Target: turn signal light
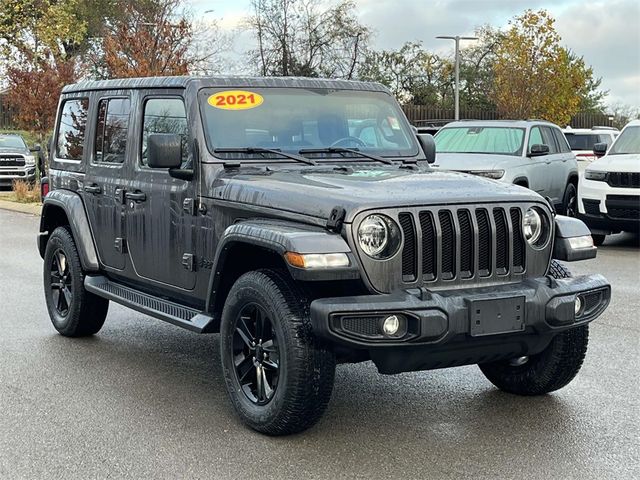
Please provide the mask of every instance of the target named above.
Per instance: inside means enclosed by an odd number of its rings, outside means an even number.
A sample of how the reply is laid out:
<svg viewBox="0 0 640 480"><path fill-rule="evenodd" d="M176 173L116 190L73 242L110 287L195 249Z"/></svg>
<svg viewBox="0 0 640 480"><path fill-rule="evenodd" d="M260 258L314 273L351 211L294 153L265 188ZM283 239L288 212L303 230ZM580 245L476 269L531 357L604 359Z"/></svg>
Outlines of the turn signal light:
<svg viewBox="0 0 640 480"><path fill-rule="evenodd" d="M309 269L345 268L349 266L349 259L346 253L305 254L301 254L296 252L285 252L284 257L288 264L296 268Z"/></svg>

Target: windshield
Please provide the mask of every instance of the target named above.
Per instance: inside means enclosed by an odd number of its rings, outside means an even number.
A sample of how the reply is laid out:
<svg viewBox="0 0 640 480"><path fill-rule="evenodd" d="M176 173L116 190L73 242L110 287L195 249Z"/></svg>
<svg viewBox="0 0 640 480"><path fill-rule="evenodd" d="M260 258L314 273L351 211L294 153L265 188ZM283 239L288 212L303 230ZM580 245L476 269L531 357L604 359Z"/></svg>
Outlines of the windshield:
<svg viewBox="0 0 640 480"><path fill-rule="evenodd" d="M438 153L467 153L513 155L519 156L522 152L525 130L521 128L490 127L468 126L470 127L453 127L441 129L435 137L436 149Z"/></svg>
<svg viewBox="0 0 640 480"><path fill-rule="evenodd" d="M286 88L251 88L245 91L212 89L201 90L200 103L209 151L224 149L261 148L297 153L301 150L341 147L354 149L384 157L402 157L418 155L418 150L413 133L404 116L392 97L382 92L318 89ZM263 153L260 158L284 159L281 155ZM363 156L342 152L341 156L353 157L362 160ZM325 157L332 153L322 152Z"/></svg>
<svg viewBox="0 0 640 480"><path fill-rule="evenodd" d="M592 150L594 145L597 143L611 143L611 137L607 135L593 134L585 134L565 133L565 136L570 146L571 150Z"/></svg>
<svg viewBox="0 0 640 480"><path fill-rule="evenodd" d="M24 141L20 136L14 135L0 135L0 148L9 148L26 149L27 147Z"/></svg>
<svg viewBox="0 0 640 480"><path fill-rule="evenodd" d="M624 154L640 154L640 126L633 126L625 128L615 141L608 153L609 155Z"/></svg>

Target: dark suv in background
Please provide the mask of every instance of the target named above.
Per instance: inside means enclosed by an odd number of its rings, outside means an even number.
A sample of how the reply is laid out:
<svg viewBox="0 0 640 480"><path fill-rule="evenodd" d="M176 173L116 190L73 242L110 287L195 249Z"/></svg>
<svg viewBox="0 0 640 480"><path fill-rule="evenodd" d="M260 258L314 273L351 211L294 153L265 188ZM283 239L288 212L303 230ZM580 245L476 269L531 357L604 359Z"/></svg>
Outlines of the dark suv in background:
<svg viewBox="0 0 640 480"><path fill-rule="evenodd" d="M557 216L545 198L530 190L469 175L432 169L435 151L432 136L416 136L388 89L373 83L287 78L188 78L172 77L90 82L65 87L60 103L49 177L51 191L44 200L38 243L44 262L45 299L53 325L63 335L74 337L98 333L105 320L110 300L198 333L218 333L225 386L236 412L250 427L273 436L305 430L319 419L330 400L336 364L372 360L382 374L478 364L488 379L501 389L523 395L543 394L564 387L578 373L587 349L588 325L607 308L611 287L601 275L572 277L557 260L578 260L596 256L587 227L579 220Z"/></svg>

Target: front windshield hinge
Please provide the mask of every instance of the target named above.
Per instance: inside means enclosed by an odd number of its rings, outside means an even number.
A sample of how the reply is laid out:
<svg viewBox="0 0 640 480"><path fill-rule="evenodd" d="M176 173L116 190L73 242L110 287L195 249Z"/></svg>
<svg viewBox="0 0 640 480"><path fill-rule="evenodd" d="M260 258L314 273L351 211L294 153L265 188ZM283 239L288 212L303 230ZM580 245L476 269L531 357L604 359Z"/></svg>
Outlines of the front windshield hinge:
<svg viewBox="0 0 640 480"><path fill-rule="evenodd" d="M223 162L223 167L226 169L236 169L241 167L241 162L237 161L227 161Z"/></svg>

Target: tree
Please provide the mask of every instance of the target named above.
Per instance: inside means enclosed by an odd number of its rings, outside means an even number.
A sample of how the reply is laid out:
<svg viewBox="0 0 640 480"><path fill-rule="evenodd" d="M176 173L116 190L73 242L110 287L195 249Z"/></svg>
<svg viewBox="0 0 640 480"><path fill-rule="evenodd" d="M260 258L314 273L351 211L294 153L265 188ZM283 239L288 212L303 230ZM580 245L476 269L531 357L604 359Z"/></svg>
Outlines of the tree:
<svg viewBox="0 0 640 480"><path fill-rule="evenodd" d="M257 42L257 48L248 52L249 59L259 74L265 76L321 76L350 79L354 78L366 47L370 34L369 30L359 23L354 13L355 4L350 0L344 0L332 7L322 8L320 0L252 0L253 15L248 18L246 23L253 32Z"/></svg>
<svg viewBox="0 0 640 480"><path fill-rule="evenodd" d="M183 75L188 73L189 67L197 61L189 54L193 39L192 23L182 14L177 12L182 0L148 0L136 2L122 2L123 14L107 24L101 51L97 52L103 63L104 75L111 78Z"/></svg>
<svg viewBox="0 0 640 480"><path fill-rule="evenodd" d="M0 47L9 90L8 103L17 113L17 127L36 132L42 140L47 132L52 128L59 95L63 85L74 82L78 74L78 66L74 55L86 34L86 22L75 14L80 5L80 0L4 0L0 7Z"/></svg>
<svg viewBox="0 0 640 480"><path fill-rule="evenodd" d="M555 20L544 10L536 12L528 10L510 22L510 27L497 46L494 68L495 76L493 98L502 117L510 118L543 118L564 126L579 109L583 99L591 93L589 89L594 87L592 68L587 68L582 58L577 58L559 44L561 39L554 26Z"/></svg>

